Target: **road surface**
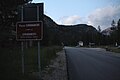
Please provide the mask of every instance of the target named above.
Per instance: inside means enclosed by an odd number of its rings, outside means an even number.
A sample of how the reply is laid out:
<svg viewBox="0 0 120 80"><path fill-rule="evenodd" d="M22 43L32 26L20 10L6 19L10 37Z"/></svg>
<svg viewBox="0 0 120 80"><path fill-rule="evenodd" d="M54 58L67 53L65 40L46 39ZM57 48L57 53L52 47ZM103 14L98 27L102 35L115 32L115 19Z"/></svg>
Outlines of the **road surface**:
<svg viewBox="0 0 120 80"><path fill-rule="evenodd" d="M69 80L120 80L120 57L115 56L111 54L109 53L111 52L107 52L104 50L96 48L77 48L69 47L65 47L65 51L67 56L68 66L68 72Z"/></svg>

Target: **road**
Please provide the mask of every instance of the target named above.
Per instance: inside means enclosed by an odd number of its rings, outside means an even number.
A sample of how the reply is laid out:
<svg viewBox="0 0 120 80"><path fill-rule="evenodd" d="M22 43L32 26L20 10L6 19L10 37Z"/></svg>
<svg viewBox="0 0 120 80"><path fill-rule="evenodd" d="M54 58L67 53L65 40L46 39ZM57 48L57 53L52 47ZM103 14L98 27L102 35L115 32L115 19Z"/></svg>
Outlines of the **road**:
<svg viewBox="0 0 120 80"><path fill-rule="evenodd" d="M115 56L113 55L109 52L107 52L104 50L96 48L78 48L70 47L66 47L64 48L67 56L67 60L68 64L67 63L68 68L68 72L69 80L120 80L120 57Z"/></svg>

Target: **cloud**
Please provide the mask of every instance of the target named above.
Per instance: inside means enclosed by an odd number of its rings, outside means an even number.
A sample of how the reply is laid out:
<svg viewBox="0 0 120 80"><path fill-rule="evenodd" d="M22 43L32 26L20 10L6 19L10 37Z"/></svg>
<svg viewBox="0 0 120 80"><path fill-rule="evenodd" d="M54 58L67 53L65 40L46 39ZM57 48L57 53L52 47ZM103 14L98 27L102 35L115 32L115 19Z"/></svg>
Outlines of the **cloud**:
<svg viewBox="0 0 120 80"><path fill-rule="evenodd" d="M102 30L107 28L110 27L111 27L111 23L113 19L117 22L120 18L120 6L106 6L108 7L99 8L90 13L89 15L84 17L80 17L79 15L67 16L61 17L58 21L59 24L67 25L82 24L86 24L94 26L96 28L100 25Z"/></svg>
<svg viewBox="0 0 120 80"><path fill-rule="evenodd" d="M115 21L119 21L117 20L120 19L120 6L108 6L106 7L97 9L90 14L87 18L88 22L88 24L90 24L97 28L98 25L100 25L102 29L104 29L111 26L111 23L114 18Z"/></svg>
<svg viewBox="0 0 120 80"><path fill-rule="evenodd" d="M59 24L70 25L76 24L81 22L81 17L77 15L72 15L74 16L65 16L59 19L59 23L58 21Z"/></svg>

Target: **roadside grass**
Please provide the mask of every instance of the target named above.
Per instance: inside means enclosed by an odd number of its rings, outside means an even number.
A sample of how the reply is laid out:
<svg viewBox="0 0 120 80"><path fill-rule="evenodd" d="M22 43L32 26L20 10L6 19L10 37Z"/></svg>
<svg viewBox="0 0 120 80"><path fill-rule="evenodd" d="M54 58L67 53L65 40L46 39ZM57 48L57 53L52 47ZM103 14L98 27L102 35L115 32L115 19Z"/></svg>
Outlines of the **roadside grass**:
<svg viewBox="0 0 120 80"><path fill-rule="evenodd" d="M18 53L19 51L19 49L17 48L0 48L0 71L1 79L6 80L12 79L17 80L17 78L20 79L21 75L20 76L21 72L21 65L20 67L21 62L20 59L21 61L20 56L22 56Z"/></svg>
<svg viewBox="0 0 120 80"><path fill-rule="evenodd" d="M110 52L120 53L120 48L109 45L107 46L100 46L98 47L106 49L106 51L112 51Z"/></svg>
<svg viewBox="0 0 120 80"><path fill-rule="evenodd" d="M113 52L120 53L120 49L116 47L108 47L108 50Z"/></svg>
<svg viewBox="0 0 120 80"><path fill-rule="evenodd" d="M22 74L21 63L21 49L17 47L13 47L15 48L0 48L1 55L0 56L0 75L2 76L1 79L6 80L36 80L34 76L31 75L31 73L36 72L38 72L38 60L37 47L33 47L25 49L24 50L25 66L25 73L24 77ZM58 46L52 46L48 47L41 47L40 55L41 59L41 67L42 71L49 63L50 65L50 60L55 58L57 56L56 53L57 52L62 50L62 47Z"/></svg>
<svg viewBox="0 0 120 80"><path fill-rule="evenodd" d="M63 49L62 48L61 46L53 46L51 47L44 47L46 48L42 47L41 54L41 60L42 58L41 62L42 66L41 67L43 70L49 63L50 65L50 61L58 56L55 54Z"/></svg>

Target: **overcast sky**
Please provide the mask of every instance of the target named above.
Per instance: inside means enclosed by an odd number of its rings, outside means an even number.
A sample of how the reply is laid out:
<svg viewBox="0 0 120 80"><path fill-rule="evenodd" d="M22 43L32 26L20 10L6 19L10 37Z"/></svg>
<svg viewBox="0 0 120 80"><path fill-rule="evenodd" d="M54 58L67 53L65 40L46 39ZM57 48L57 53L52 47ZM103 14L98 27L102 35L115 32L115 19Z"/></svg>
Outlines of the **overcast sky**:
<svg viewBox="0 0 120 80"><path fill-rule="evenodd" d="M67 25L82 24L87 24L92 25L96 28L97 28L99 24L100 25L102 29L102 30L107 28L110 27L111 23L113 19L117 22L120 17L120 0L33 0L34 3L39 3L43 2L44 4L44 13L48 16L52 18L56 23L61 24Z"/></svg>

